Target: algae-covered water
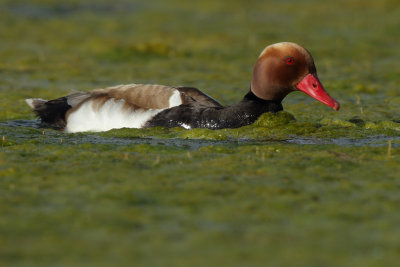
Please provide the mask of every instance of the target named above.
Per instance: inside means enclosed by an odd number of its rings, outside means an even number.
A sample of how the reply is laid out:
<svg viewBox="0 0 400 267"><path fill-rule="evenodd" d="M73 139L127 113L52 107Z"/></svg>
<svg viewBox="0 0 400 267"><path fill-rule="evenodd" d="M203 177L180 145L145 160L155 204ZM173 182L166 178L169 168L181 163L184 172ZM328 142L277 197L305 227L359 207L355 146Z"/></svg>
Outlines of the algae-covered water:
<svg viewBox="0 0 400 267"><path fill-rule="evenodd" d="M165 266L393 266L400 260L400 53L399 47L400 5L396 0L304 1L124 1L56 1L46 0L22 1L0 0L0 264L7 266L87 266L130 265ZM238 102L248 90L253 65L264 46L281 41L297 42L305 46L314 56L320 79L329 93L341 103L341 110L336 112L299 91L291 94L283 101L285 111L276 115L265 114L255 124L237 129L212 130L202 129L186 130L178 128L123 129L100 133L69 134L41 127L23 100L30 97L55 98L72 92L127 83L150 83L195 86L227 105Z"/></svg>

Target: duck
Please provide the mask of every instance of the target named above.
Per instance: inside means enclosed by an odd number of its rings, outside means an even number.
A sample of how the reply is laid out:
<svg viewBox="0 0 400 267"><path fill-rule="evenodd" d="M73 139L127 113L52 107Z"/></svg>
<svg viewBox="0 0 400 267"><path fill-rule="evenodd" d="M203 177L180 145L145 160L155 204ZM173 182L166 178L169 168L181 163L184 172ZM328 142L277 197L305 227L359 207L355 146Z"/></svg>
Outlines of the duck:
<svg viewBox="0 0 400 267"><path fill-rule="evenodd" d="M308 50L298 44L290 42L282 42L265 46L255 63L249 90L239 103L229 106L223 106L213 98L194 87L180 86L171 86L152 84L128 84L92 90L87 92L79 92L51 100L46 100L39 98L32 98L24 100L40 118L42 125L70 133L83 132L98 132L121 128L180 127L187 129L198 128L218 129L229 128L236 128L252 124L263 114L267 112L276 113L283 110L282 101L288 94L294 91L301 91L335 110L339 110L340 104L327 93L318 77L313 58Z"/></svg>

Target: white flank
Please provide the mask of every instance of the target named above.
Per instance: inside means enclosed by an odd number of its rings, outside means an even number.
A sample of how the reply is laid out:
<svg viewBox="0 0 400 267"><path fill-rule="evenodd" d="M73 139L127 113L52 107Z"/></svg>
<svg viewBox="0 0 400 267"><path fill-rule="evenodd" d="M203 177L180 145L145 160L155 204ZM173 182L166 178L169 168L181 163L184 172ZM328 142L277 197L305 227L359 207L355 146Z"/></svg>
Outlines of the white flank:
<svg viewBox="0 0 400 267"><path fill-rule="evenodd" d="M163 110L164 109L137 109L135 110L123 108L125 101L121 99L119 100L111 99L107 101L99 108L93 104L93 101L84 102L80 108L69 115L67 121L67 125L65 131L70 133L77 132L93 131L94 132L106 131L111 129L126 128L141 128L150 119Z"/></svg>
<svg viewBox="0 0 400 267"><path fill-rule="evenodd" d="M173 94L170 96L169 101L169 105L170 109L172 107L178 106L182 104L182 101L180 93L178 90L175 90Z"/></svg>

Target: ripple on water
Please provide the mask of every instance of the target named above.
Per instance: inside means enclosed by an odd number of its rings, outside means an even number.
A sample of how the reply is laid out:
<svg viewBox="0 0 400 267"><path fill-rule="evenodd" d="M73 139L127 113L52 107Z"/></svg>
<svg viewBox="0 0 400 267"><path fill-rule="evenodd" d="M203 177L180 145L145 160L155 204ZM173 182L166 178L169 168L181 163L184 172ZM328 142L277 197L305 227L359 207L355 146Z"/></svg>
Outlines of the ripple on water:
<svg viewBox="0 0 400 267"><path fill-rule="evenodd" d="M344 138L344 137L324 139L322 138L308 138L298 137L284 141L284 142L288 143L304 145L319 145L332 144L342 146L369 146L373 147L386 146L390 140L392 141L396 140L400 140L400 136L385 136L376 136L358 139L352 138ZM395 143L391 145L394 147L400 147L400 144Z"/></svg>
<svg viewBox="0 0 400 267"><path fill-rule="evenodd" d="M340 138L319 138L296 136L289 138L291 139L259 141L261 140L245 139L211 140L174 138L164 138L148 137L144 138L140 137L129 138L107 137L99 136L92 133L72 135L56 131L49 131L46 135L47 143L58 142L62 138L67 142L69 141L78 144L86 143L99 144L106 144L125 145L140 144L161 145L170 146L192 150L197 149L201 147L213 145L264 145L270 143L281 143L303 145L327 145L350 146L370 146L372 147L387 146L389 141L400 141L400 136L389 136L381 135L358 139L354 138L338 137ZM42 129L39 118L34 120L17 120L0 122L0 125L14 128L16 127ZM392 147L400 147L400 143L399 142L392 143ZM17 137L22 137L19 133Z"/></svg>
<svg viewBox="0 0 400 267"><path fill-rule="evenodd" d="M34 120L17 120L0 122L0 125L4 126L13 127L29 127L38 129L41 128L40 125L40 119L36 119Z"/></svg>

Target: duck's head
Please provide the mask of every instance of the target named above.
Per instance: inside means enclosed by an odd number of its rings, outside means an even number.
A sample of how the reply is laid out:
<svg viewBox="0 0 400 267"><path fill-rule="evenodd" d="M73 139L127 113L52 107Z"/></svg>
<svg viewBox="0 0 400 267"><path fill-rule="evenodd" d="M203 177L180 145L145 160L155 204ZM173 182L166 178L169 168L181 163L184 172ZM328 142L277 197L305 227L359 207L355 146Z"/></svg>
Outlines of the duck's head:
<svg viewBox="0 0 400 267"><path fill-rule="evenodd" d="M307 50L298 44L287 42L283 42L267 46L260 55L254 67L253 75L251 85L251 91L258 97L265 100L269 100L282 101L285 96L289 93L296 90L300 90L321 102L337 110L339 109L339 103L332 98L324 89L318 78L312 56Z"/></svg>

